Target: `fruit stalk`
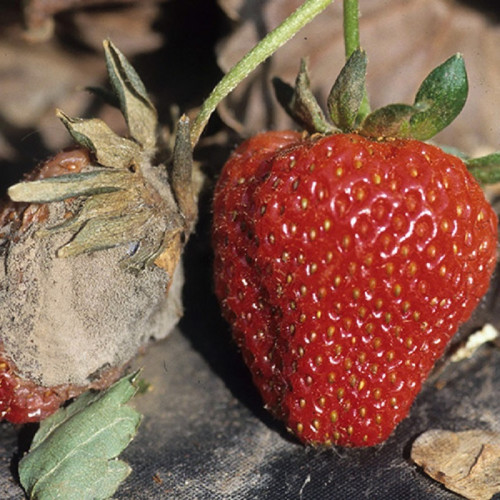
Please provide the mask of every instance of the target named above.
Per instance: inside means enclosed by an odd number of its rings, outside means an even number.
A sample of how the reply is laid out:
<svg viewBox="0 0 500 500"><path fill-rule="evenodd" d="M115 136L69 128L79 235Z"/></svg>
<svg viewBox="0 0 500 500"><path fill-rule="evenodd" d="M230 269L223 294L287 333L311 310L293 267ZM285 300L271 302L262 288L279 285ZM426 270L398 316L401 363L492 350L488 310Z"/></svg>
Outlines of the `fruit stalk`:
<svg viewBox="0 0 500 500"><path fill-rule="evenodd" d="M359 11L358 0L343 0L343 18L344 34L345 54L347 60L356 49L360 47L359 20Z"/></svg>
<svg viewBox="0 0 500 500"><path fill-rule="evenodd" d="M193 124L191 132L191 143L193 148L198 141L211 115L219 103L223 99L245 78L260 64L268 58L280 47L290 39L303 27L327 7L334 0L307 0L299 7L275 29L269 33L251 50L222 78L202 105L200 111Z"/></svg>
<svg viewBox="0 0 500 500"><path fill-rule="evenodd" d="M343 0L343 26L344 34L345 56L347 61L350 58L354 51L360 48L359 12L358 0ZM359 122L371 112L367 91L365 85L364 95L358 114Z"/></svg>

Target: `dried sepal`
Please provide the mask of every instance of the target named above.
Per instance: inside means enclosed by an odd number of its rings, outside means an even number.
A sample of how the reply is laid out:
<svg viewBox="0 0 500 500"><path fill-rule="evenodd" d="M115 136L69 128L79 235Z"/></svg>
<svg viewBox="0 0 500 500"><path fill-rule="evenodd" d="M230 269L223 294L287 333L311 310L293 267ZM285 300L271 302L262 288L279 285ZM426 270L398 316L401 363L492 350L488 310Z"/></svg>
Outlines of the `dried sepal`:
<svg viewBox="0 0 500 500"><path fill-rule="evenodd" d="M50 232L54 234L63 231L72 231L76 233L88 220L100 217L120 217L129 207L137 206L140 202L139 198L134 199L129 196L124 195L124 191L120 190L115 192L98 193L88 198L75 215L60 224L46 228L39 229L37 235L42 237L48 236Z"/></svg>
<svg viewBox="0 0 500 500"><path fill-rule="evenodd" d="M143 83L135 70L120 51L114 46L110 40L105 40L104 47L107 67L111 84L115 93L119 100L121 109L126 120L131 136L142 146L146 149L154 148L156 143L157 113L155 108L148 97L147 92Z"/></svg>
<svg viewBox="0 0 500 500"><path fill-rule="evenodd" d="M148 211L140 211L135 213L113 217L92 218L84 223L71 241L58 250L58 256L63 257L68 257L105 249L128 243L134 244L130 240L136 233L138 241L142 226L147 223L149 215Z"/></svg>
<svg viewBox="0 0 500 500"><path fill-rule="evenodd" d="M11 186L8 190L9 197L14 201L18 201L34 203L45 203L65 200L66 199L81 196L89 196L104 193L109 193L126 188L130 175L128 171L110 170L99 169L83 173L63 175L29 182L22 182Z"/></svg>
<svg viewBox="0 0 500 500"><path fill-rule="evenodd" d="M96 159L99 164L107 167L122 168L129 168L133 163L134 159L138 157L141 151L140 145L128 139L119 136L108 127L102 120L96 119L89 119L71 118L58 109L57 115L65 126L70 134L76 142L88 149L95 155Z"/></svg>
<svg viewBox="0 0 500 500"><path fill-rule="evenodd" d="M173 156L171 179L172 188L181 212L191 225L196 217L196 204L194 201L195 196L192 177L193 173L193 155L190 137L191 129L189 119L186 115L180 117L177 123Z"/></svg>

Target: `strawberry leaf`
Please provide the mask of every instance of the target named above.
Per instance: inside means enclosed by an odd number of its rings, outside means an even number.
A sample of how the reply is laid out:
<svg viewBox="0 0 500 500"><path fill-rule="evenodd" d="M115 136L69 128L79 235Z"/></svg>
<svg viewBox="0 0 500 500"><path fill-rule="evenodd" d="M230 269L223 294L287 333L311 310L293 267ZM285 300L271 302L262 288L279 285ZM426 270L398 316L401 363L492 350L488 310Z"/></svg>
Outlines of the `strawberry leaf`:
<svg viewBox="0 0 500 500"><path fill-rule="evenodd" d="M351 55L342 69L331 90L328 99L327 104L330 117L335 125L342 130L349 131L354 129L360 108L364 95L366 83L366 77L367 57L364 51L357 49Z"/></svg>
<svg viewBox="0 0 500 500"><path fill-rule="evenodd" d="M480 183L489 184L500 182L500 152L496 152L485 156L473 159L469 159L465 161L469 171Z"/></svg>
<svg viewBox="0 0 500 500"><path fill-rule="evenodd" d="M404 138L412 135L411 119L419 111L413 106L402 104L392 104L381 108L369 114L364 121L359 132L362 135L373 138L386 137L395 137Z"/></svg>
<svg viewBox="0 0 500 500"><path fill-rule="evenodd" d="M432 71L422 83L416 95L414 105L420 111L411 118L411 134L413 138L424 141L431 138L451 123L461 111L466 101L468 90L468 83L466 71L463 59L460 54L456 54Z"/></svg>
<svg viewBox="0 0 500 500"><path fill-rule="evenodd" d="M21 483L30 499L49 500L63 498L67 500L96 500L109 498L131 471L129 466L116 458L135 436L141 417L139 413L124 404L130 400L137 390L133 383L137 374L132 374L121 379L106 391L101 393L87 392L70 404L42 422L35 436L29 452L19 463L19 474Z"/></svg>

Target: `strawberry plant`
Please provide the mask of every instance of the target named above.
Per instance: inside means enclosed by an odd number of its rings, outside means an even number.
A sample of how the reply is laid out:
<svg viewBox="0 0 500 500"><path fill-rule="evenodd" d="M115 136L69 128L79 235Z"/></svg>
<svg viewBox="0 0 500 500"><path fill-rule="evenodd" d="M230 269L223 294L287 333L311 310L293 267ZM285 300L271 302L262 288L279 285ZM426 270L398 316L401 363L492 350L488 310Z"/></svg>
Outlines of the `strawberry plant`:
<svg viewBox="0 0 500 500"><path fill-rule="evenodd" d="M456 54L432 71L419 87L413 104L392 104L371 112L365 85L367 56L359 47L357 1L344 0L344 19L347 62L332 87L325 115L310 89L306 64L302 62L294 88L278 80L275 84L279 100L305 131L262 132L239 146L224 166L215 190L213 230L215 289L223 311L266 407L302 442L315 445L370 446L384 442L408 412L423 384L460 324L467 320L488 288L497 254L497 217L477 183L498 181L498 155L464 161L426 142L446 126L461 112L469 87L462 57Z"/></svg>

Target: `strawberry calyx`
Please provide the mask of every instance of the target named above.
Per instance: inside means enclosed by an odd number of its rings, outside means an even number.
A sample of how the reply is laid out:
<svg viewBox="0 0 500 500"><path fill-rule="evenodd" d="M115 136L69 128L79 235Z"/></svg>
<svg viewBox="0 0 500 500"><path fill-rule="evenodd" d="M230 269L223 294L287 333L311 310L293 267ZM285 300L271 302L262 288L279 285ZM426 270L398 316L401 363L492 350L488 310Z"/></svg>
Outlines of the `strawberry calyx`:
<svg viewBox="0 0 500 500"><path fill-rule="evenodd" d="M468 82L463 57L459 54L452 56L432 71L421 84L411 105L398 103L388 105L368 113L360 111L365 94L366 82L367 58L365 51L358 48L350 55L331 89L327 102L328 118L324 114L311 89L306 61L302 60L294 88L278 79L273 80L278 99L290 116L311 133L319 132L324 134L353 132L371 139L380 140L389 138L414 139L424 141L431 138L451 123L461 111L466 101L468 90Z"/></svg>
<svg viewBox="0 0 500 500"><path fill-rule="evenodd" d="M365 105L367 58L365 51L359 48L352 52L339 74L329 94L327 101L328 114L324 113L311 89L306 60L302 59L294 87L277 78L272 79L277 99L281 105L297 124L310 134L320 133L325 135L341 133L355 133L370 139L378 141L397 139L413 139L421 141L427 141L451 124L464 107L468 92L468 79L463 57L459 54L455 54L431 71L418 88L413 104L393 103L372 111ZM500 182L500 152L495 152L479 158L471 158L464 153L453 148L440 146L446 151L462 159L470 172L480 184L491 184Z"/></svg>
<svg viewBox="0 0 500 500"><path fill-rule="evenodd" d="M184 116L179 119L174 140L159 141L157 113L138 74L124 56L110 41L106 40L103 45L112 92L98 91L110 103L118 106L128 126L129 137L121 137L113 131L100 119L85 119L70 117L61 111L56 113L74 140L89 152L93 163L84 171L27 182L22 182L10 187L8 192L11 200L35 203L47 203L67 200L74 215L60 224L38 230L40 236L66 231L72 236L58 251L58 257L69 257L119 246L127 246L131 249L120 263L127 270L138 272L161 259L168 274L172 278L182 247L194 226L197 214L197 188L194 184L189 120Z"/></svg>

